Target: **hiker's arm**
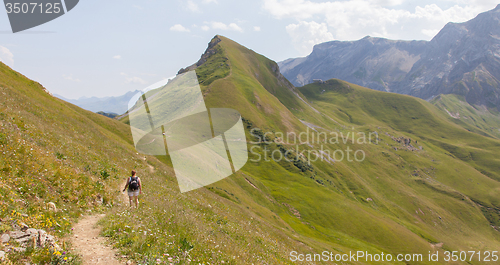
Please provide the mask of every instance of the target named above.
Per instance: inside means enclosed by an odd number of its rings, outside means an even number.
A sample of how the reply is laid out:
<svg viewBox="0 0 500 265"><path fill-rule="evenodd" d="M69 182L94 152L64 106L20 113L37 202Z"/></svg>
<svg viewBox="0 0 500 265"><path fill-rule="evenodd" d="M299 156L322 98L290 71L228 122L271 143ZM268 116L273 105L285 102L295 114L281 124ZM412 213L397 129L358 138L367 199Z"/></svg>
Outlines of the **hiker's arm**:
<svg viewBox="0 0 500 265"><path fill-rule="evenodd" d="M129 178L127 178L127 180L124 190L123 188L123 192L126 190L129 184Z"/></svg>

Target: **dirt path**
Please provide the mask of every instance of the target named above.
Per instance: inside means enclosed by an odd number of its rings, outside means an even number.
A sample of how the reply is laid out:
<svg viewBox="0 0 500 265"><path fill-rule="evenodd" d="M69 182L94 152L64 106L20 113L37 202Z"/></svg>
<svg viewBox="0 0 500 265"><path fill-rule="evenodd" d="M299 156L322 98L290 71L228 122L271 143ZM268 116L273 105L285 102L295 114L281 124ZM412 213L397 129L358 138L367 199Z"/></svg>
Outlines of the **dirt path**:
<svg viewBox="0 0 500 265"><path fill-rule="evenodd" d="M104 214L96 214L83 217L73 228L73 234L71 238L73 246L77 253L81 255L84 265L101 265L99 264L111 265L126 264L126 261L120 262L116 257L117 252L110 247L106 245L106 241L105 238L100 236L100 229L97 222L106 215ZM128 199L126 193L122 193L124 194L119 198L122 204L124 203L128 203ZM123 182L120 187L124 186L126 182Z"/></svg>
<svg viewBox="0 0 500 265"><path fill-rule="evenodd" d="M104 214L84 216L74 227L73 234L71 238L71 241L76 252L82 256L83 264L86 265L113 265L126 264L126 261L120 262L116 257L117 252L110 247L106 245L106 239L100 236L100 229L97 225L98 221L105 216ZM128 205L128 197L126 193L122 193L124 194L119 198L122 204ZM154 167L148 164L149 172L152 173L156 170ZM118 187L125 187L125 181Z"/></svg>
<svg viewBox="0 0 500 265"><path fill-rule="evenodd" d="M111 247L105 245L105 238L99 236L100 230L96 225L99 219L105 215L101 215L95 215L87 216L82 219L74 226L73 235L71 239L74 247L80 255L82 255L83 264L99 264L114 265L125 264L116 259L115 252Z"/></svg>

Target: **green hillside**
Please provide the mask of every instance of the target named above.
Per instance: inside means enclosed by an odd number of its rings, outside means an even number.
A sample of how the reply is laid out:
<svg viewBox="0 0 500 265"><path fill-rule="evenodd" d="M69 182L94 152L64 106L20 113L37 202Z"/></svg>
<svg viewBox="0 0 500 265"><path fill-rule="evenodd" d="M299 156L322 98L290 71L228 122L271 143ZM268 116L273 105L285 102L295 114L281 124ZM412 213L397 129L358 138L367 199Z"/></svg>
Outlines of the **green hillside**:
<svg viewBox="0 0 500 265"><path fill-rule="evenodd" d="M460 96L452 94L447 95L440 95L432 100L431 103L448 114L449 118L454 122L461 125L470 130L479 129L492 136L500 139L500 113L495 109L488 109L483 106L473 106L468 103Z"/></svg>
<svg viewBox="0 0 500 265"><path fill-rule="evenodd" d="M0 234L13 229L11 225L24 223L33 228L44 229L50 234L57 236L68 260L51 250L28 247L25 252L11 252L7 254L8 261L14 264L35 263L40 264L79 263L65 237L71 232L71 226L84 214L91 214L95 212L108 213L104 232L116 247L124 247L122 254L141 262L174 256L178 262L185 262L189 259L217 264L223 260L241 263L258 260L267 263L287 263L284 256L292 249L308 250L306 246L290 238L283 232L273 227L246 208L235 204L203 188L188 194L180 194L171 168L154 157L145 157L136 152L132 142L129 126L121 122L87 111L49 95L41 85L24 77L0 62L0 90L2 94L0 102L0 185ZM125 205L119 205L117 198L120 194L122 182L132 169L136 169L143 180L145 192L140 209L132 216ZM59 210L52 212L46 205L52 201ZM142 233L145 228L155 232L154 236ZM0 250L5 250L8 245L2 244ZM152 242L147 248L145 242ZM10 245L18 244L11 240Z"/></svg>
<svg viewBox="0 0 500 265"><path fill-rule="evenodd" d="M257 127L270 138L279 137L287 132L302 132L305 128L287 126L290 114L281 110L281 104L268 104L267 113L282 113L279 120L267 120L262 125L261 105L245 93L248 82L257 90L264 87L268 93L259 94L259 99L274 102L275 97L299 120L310 127L309 134L324 132L375 132L380 136L377 144L340 143L322 145L330 150L361 149L366 153L366 160L360 163L316 161L311 163L313 167L304 170L297 161L277 163L273 161L248 162L241 172L257 189L238 179L238 175L217 183L213 188L227 191L223 195L234 200L247 196L269 209L317 248L335 251L360 250L387 251L394 253L427 253L443 243L443 249L484 248L498 246L499 233L490 225L498 226L499 186L497 169L499 162L495 156L500 150L499 141L481 135L482 131L470 132L446 119L437 108L426 102L412 97L374 91L333 79L323 84L313 84L300 88L297 93L305 102L295 95L294 90L282 85L279 74L273 74L273 62L225 38L218 36L222 41L216 46L219 50L217 56L226 57L231 73L204 87L206 101L216 106L236 108L248 122L249 142L257 140L250 131ZM267 146L271 151L293 149L293 144L272 143ZM310 143L299 146L300 150L318 150L322 144ZM402 138L411 138L411 146L403 144ZM263 152L250 153L250 158L258 158ZM196 71L206 71L203 64ZM269 79L260 79L266 75L275 76Z"/></svg>
<svg viewBox="0 0 500 265"><path fill-rule="evenodd" d="M250 161L238 173L209 187L211 191L237 204L243 205L277 227L283 227L299 240L313 248L311 254L326 250L341 254L357 249L374 253L424 253L447 250L470 249L485 250L499 246L499 234L492 226L498 226L499 189L496 154L499 150L499 141L483 136L483 131L470 132L451 122L436 108L427 102L407 96L374 91L336 80L295 89L277 71L274 62L222 36L215 36L199 63L187 68L195 69L208 107L228 107L239 110L246 122ZM301 152L319 150L323 146L324 150L363 150L367 157L363 162L331 161L311 161L310 166L307 157L295 156ZM323 133L355 133L357 139L332 143L326 139L299 144L299 152L294 152L296 145L284 139L288 133L307 132L310 138ZM358 133L378 135L378 141L363 143ZM290 161L274 161L268 156L272 152L279 157L289 151ZM257 144L259 138L270 142Z"/></svg>
<svg viewBox="0 0 500 265"><path fill-rule="evenodd" d="M102 232L121 253L141 264L169 263L180 264L292 264L290 252L347 254L351 251L366 251L372 254L423 254L423 261L387 262L383 264L444 264L443 251L494 250L500 248L500 183L499 162L500 141L483 128L456 122L434 105L413 97L374 91L336 79L295 88L280 74L276 63L222 36L215 36L199 62L187 68L196 72L208 108L232 108L238 110L243 117L249 151L249 161L239 172L210 186L180 194L168 156L142 156L135 151L126 115L119 121L86 111L51 96L38 84L0 64L0 87L4 96L0 102L2 151L6 154L0 161L0 195L1 219L9 217L49 231L61 237L69 233L71 224L89 210L105 212ZM144 183L145 192L139 209L132 211L118 203L119 185L131 169L137 169ZM38 251L10 256L16 261L55 258ZM50 200L63 212L49 212L44 205ZM439 252L440 262L429 262L426 254ZM37 222L38 216L55 219L59 224ZM382 264L361 260L351 264ZM475 259L462 263L483 264ZM29 182L39 186L30 189Z"/></svg>

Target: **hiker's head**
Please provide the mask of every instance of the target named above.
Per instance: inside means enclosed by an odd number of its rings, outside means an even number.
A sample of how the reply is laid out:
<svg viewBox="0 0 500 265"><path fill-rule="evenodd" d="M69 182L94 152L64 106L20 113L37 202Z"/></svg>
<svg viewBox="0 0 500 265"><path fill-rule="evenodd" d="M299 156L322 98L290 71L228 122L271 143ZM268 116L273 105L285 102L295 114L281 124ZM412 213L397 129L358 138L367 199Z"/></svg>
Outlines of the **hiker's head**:
<svg viewBox="0 0 500 265"><path fill-rule="evenodd" d="M136 175L136 171L134 170L132 170L131 173L132 176L135 176Z"/></svg>

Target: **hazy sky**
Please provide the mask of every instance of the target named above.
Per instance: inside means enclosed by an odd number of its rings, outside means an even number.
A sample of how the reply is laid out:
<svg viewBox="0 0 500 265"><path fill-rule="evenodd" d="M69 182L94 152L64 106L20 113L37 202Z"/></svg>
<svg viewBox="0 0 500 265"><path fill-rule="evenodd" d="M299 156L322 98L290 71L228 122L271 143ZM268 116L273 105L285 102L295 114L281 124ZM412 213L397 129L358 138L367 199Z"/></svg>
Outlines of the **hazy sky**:
<svg viewBox="0 0 500 265"><path fill-rule="evenodd" d="M64 16L28 31L12 34L6 12L0 10L0 60L30 78L43 84L49 91L70 98L121 95L128 91L139 89L176 74L179 69L197 61L212 37L217 34L223 35L275 61L309 54L314 44L332 40L357 40L367 35L395 39L419 39L429 40L448 22L463 22L475 17L478 13L493 9L499 2L487 0L444 0L440 1L364 0L329 1L323 0L255 0L251 1L209 0L144 0L140 1L124 0L80 0L79 4Z"/></svg>

